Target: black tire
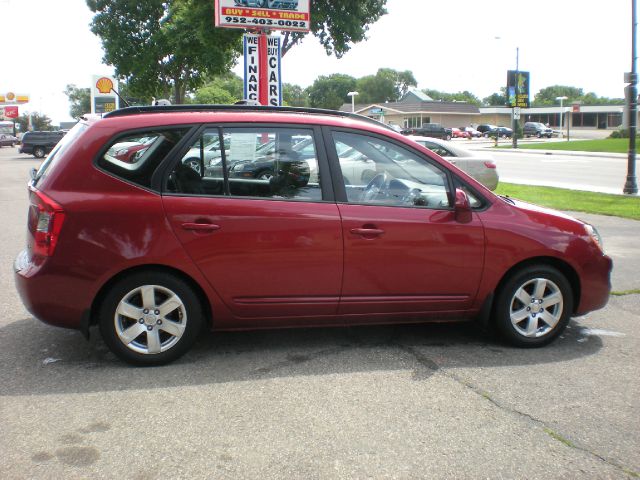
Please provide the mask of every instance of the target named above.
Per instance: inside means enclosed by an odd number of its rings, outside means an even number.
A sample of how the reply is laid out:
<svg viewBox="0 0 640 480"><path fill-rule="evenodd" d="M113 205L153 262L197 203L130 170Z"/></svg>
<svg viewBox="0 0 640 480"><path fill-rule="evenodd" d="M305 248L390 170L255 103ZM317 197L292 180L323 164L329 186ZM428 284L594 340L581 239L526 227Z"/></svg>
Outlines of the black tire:
<svg viewBox="0 0 640 480"><path fill-rule="evenodd" d="M516 272L508 278L497 295L494 307L494 316L497 330L506 341L517 347L540 347L548 344L563 332L569 322L573 308L573 292L569 283L565 276L553 267L545 265L539 265L526 268Z"/></svg>
<svg viewBox="0 0 640 480"><path fill-rule="evenodd" d="M541 138L542 136L542 134L538 132L537 135L536 133L537 138Z"/></svg>
<svg viewBox="0 0 640 480"><path fill-rule="evenodd" d="M43 147L37 146L39 147L35 147L33 151L33 155L37 158L42 158L44 157L46 153L44 147Z"/></svg>
<svg viewBox="0 0 640 480"><path fill-rule="evenodd" d="M163 365L173 361L185 354L192 346L200 333L203 323L203 309L197 296L186 282L179 278L166 272L152 271L144 271L132 274L122 279L111 286L100 304L98 311L99 326L103 339L111 351L122 360L131 364L143 366ZM129 341L122 338L129 335ZM147 294L147 300L142 296Z"/></svg>
<svg viewBox="0 0 640 480"><path fill-rule="evenodd" d="M445 140L451 140L451 135L446 135Z"/></svg>

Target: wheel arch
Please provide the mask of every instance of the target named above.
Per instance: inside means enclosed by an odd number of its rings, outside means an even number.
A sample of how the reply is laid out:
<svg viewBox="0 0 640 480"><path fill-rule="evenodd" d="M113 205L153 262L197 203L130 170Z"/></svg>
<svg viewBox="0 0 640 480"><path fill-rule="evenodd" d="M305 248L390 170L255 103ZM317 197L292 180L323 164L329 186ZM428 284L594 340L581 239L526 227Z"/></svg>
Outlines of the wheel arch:
<svg viewBox="0 0 640 480"><path fill-rule="evenodd" d="M581 289L580 280L578 274L572 266L563 260L553 257L544 257L533 257L522 261L514 265L508 270L503 275L492 292L489 294L488 298L491 298L491 307L488 311L493 312L496 297L502 288L509 279L518 272L526 268L534 266L544 265L553 267L565 276L570 285L573 295L573 314L577 309L580 303Z"/></svg>
<svg viewBox="0 0 640 480"><path fill-rule="evenodd" d="M175 276L186 282L192 289L200 303L204 314L203 325L207 325L211 328L213 321L213 313L211 305L206 294L200 285L191 276L180 270L166 265L156 264L140 265L129 268L119 272L104 283L96 295L91 305L89 316L89 325L92 326L98 324L98 318L97 313L103 300L110 287L124 278L129 275L143 272L148 273L158 272L167 273Z"/></svg>

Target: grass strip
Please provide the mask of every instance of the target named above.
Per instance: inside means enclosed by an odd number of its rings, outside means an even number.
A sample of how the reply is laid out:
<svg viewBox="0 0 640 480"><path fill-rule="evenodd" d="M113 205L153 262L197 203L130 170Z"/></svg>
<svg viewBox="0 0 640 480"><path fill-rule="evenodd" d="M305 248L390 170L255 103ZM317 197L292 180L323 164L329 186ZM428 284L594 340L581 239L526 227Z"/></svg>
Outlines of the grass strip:
<svg viewBox="0 0 640 480"><path fill-rule="evenodd" d="M570 151L603 152L606 153L627 153L629 148L629 139L622 138L620 139L603 139L591 140L569 141L547 142L543 143L529 144L523 143L518 145L518 149L547 150Z"/></svg>
<svg viewBox="0 0 640 480"><path fill-rule="evenodd" d="M640 197L608 194L547 187L523 185L500 182L495 192L500 195L505 195L528 202L552 208L568 211L575 211L640 220Z"/></svg>

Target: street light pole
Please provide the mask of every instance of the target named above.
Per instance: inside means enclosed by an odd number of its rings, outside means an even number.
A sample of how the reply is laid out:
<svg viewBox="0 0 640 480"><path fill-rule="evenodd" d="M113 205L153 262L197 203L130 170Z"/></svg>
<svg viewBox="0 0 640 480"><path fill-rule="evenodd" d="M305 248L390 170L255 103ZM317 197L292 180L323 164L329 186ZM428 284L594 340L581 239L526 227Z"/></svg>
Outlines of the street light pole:
<svg viewBox="0 0 640 480"><path fill-rule="evenodd" d="M347 96L351 97L352 109L352 113L356 112L355 111L355 96L356 96L360 93L356 91L352 91L347 93Z"/></svg>
<svg viewBox="0 0 640 480"><path fill-rule="evenodd" d="M560 135L562 139L563 133L563 100L565 100L569 98L566 96L560 96L555 98L555 99L560 101L560 110L559 125Z"/></svg>
<svg viewBox="0 0 640 480"><path fill-rule="evenodd" d="M636 174L636 134L638 97L637 86L637 71L636 67L637 59L637 17L636 13L637 7L636 0L631 0L632 6L632 68L629 75L628 98L629 112L628 116L629 120L629 141L627 178L623 190L623 194L638 194L638 190Z"/></svg>

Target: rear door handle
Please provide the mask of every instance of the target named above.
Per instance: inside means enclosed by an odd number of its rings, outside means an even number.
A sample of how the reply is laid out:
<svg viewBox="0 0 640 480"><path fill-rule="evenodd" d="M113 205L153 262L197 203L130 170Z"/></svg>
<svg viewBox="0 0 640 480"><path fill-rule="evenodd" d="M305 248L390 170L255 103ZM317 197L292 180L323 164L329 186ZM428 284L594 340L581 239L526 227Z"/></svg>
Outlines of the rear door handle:
<svg viewBox="0 0 640 480"><path fill-rule="evenodd" d="M184 229L187 230L202 232L212 232L220 229L221 227L219 225L208 223L184 223L180 226Z"/></svg>

